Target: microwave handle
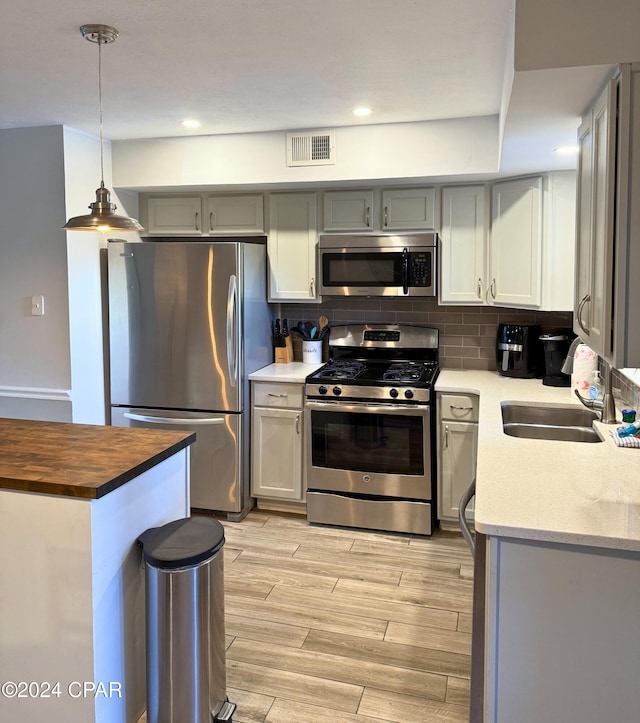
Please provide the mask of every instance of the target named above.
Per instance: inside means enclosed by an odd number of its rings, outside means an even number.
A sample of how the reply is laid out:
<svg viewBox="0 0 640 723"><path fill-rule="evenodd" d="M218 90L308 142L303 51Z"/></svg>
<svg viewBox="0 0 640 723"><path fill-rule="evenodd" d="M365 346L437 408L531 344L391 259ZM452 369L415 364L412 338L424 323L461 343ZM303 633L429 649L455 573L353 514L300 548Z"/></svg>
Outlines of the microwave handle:
<svg viewBox="0 0 640 723"><path fill-rule="evenodd" d="M405 247L402 252L402 269L403 289L403 293L407 296L409 289L409 256L408 249Z"/></svg>

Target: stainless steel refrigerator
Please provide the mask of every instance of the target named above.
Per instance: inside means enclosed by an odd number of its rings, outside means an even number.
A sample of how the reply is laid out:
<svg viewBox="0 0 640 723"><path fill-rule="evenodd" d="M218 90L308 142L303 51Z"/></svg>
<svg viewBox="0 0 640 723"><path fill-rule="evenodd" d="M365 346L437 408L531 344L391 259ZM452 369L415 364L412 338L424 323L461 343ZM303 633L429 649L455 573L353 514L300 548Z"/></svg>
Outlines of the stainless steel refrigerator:
<svg viewBox="0 0 640 723"><path fill-rule="evenodd" d="M196 431L196 442L191 448L191 508L227 512L229 519L241 520L251 507L249 471L250 401L248 374L271 362L270 313L266 298L266 237L205 240L154 240L132 243L109 241L108 262L111 422L115 426L148 427Z"/></svg>

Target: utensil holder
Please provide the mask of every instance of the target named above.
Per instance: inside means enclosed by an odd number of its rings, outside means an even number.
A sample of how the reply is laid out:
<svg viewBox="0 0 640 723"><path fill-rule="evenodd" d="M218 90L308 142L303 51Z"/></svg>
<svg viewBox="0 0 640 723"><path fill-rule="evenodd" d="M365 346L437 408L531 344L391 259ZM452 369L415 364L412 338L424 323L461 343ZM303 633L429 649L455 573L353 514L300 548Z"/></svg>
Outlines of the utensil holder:
<svg viewBox="0 0 640 723"><path fill-rule="evenodd" d="M322 348L323 342L320 340L304 340L302 345L303 359L303 363L310 364L318 364L322 362Z"/></svg>
<svg viewBox="0 0 640 723"><path fill-rule="evenodd" d="M294 356L292 342L291 337L287 336L285 339L285 347L274 347L275 353L275 363L289 363L294 360Z"/></svg>

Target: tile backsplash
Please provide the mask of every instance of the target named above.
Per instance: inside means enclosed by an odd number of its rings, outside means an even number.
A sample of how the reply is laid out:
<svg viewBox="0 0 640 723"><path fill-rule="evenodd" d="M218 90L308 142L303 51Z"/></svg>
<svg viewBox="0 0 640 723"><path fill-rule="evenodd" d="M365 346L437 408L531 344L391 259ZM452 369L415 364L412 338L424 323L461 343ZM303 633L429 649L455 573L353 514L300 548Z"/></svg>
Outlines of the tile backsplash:
<svg viewBox="0 0 640 723"><path fill-rule="evenodd" d="M626 406L636 410L640 414L640 385L618 370L612 370L612 387L617 406Z"/></svg>
<svg viewBox="0 0 640 723"><path fill-rule="evenodd" d="M498 323L539 324L544 331L557 328L570 328L572 323L572 312L548 312L469 306L440 306L435 299L408 300L402 299L362 298L337 298L324 301L320 304L282 304L278 313L282 317L287 317L291 326L301 320L313 320L322 315L327 316L330 325L350 323L400 323L419 324L437 328L440 333L440 364L443 368L495 370L495 347Z"/></svg>

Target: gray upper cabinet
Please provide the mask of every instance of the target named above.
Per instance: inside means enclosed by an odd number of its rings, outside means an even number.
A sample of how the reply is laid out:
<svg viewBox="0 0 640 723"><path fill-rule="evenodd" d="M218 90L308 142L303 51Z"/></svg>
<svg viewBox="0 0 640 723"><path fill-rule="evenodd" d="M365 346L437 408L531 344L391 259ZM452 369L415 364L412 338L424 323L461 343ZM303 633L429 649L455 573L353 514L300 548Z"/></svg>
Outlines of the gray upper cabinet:
<svg viewBox="0 0 640 723"><path fill-rule="evenodd" d="M212 195L207 197L207 222L208 233L212 235L219 234L242 234L247 235L265 233L263 196L259 194L254 195Z"/></svg>
<svg viewBox="0 0 640 723"><path fill-rule="evenodd" d="M268 264L269 268L269 302L312 302L319 301L317 291L317 193L274 193L269 196Z"/></svg>
<svg viewBox="0 0 640 723"><path fill-rule="evenodd" d="M143 225L148 236L239 235L262 234L265 232L263 194L233 195L166 195L142 196L140 206Z"/></svg>
<svg viewBox="0 0 640 723"><path fill-rule="evenodd" d="M147 196L141 204L141 215L144 228L148 235L194 235L202 233L202 200L200 196Z"/></svg>
<svg viewBox="0 0 640 723"><path fill-rule="evenodd" d="M489 265L490 271L489 294L493 303L508 306L540 306L541 300L542 216L542 176L526 178L495 183L492 188L492 212L489 251Z"/></svg>
<svg viewBox="0 0 640 723"><path fill-rule="evenodd" d="M382 230L386 231L432 229L436 227L436 191L435 187L427 187L423 188L399 189L386 190L382 192Z"/></svg>
<svg viewBox="0 0 640 723"><path fill-rule="evenodd" d="M640 211L637 201L640 194L640 63L621 65L615 77L609 81L594 105L584 117L579 130L578 204L576 280L574 331L601 356L617 368L640 366Z"/></svg>
<svg viewBox="0 0 640 723"><path fill-rule="evenodd" d="M328 191L323 194L323 232L362 232L375 231L382 232L431 230L436 227L436 187L417 187L413 188L378 190L371 189Z"/></svg>
<svg viewBox="0 0 640 723"><path fill-rule="evenodd" d="M328 191L323 194L324 211L323 216L324 221L322 229L326 232L339 232L370 231L374 229L374 194L372 190L355 190L353 191Z"/></svg>

